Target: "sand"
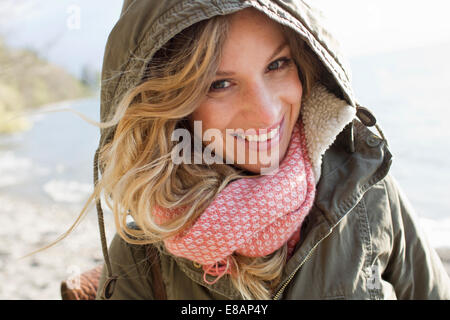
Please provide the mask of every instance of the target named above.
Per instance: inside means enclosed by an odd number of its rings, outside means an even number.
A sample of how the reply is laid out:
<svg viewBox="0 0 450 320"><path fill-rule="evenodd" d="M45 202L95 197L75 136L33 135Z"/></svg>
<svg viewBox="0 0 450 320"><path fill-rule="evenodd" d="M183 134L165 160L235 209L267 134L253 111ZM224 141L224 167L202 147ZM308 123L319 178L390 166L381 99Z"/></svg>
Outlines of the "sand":
<svg viewBox="0 0 450 320"><path fill-rule="evenodd" d="M2 245L0 249L0 299L61 299L60 292L60 285L61 281L100 264L103 260L95 210L91 209L86 217L78 228L64 240L53 247L21 260L20 257L46 245L55 240L70 227L77 217L80 207L63 204L53 205L49 207L34 203L24 202L19 199L8 196L0 195L0 214L1 218L0 233L0 241ZM109 213L104 220L112 227L112 221ZM110 226L107 233L110 242L113 232Z"/></svg>

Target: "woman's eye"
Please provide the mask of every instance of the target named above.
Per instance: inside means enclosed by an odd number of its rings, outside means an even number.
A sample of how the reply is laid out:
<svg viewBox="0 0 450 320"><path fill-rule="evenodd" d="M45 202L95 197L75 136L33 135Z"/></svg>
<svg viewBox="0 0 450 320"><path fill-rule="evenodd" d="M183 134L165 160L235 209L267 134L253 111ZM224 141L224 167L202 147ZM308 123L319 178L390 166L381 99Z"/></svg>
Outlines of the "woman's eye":
<svg viewBox="0 0 450 320"><path fill-rule="evenodd" d="M280 70L287 66L291 60L291 59L284 57L283 57L271 63L268 68L270 72L271 71L275 71Z"/></svg>
<svg viewBox="0 0 450 320"><path fill-rule="evenodd" d="M210 89L212 91L216 91L224 89L228 87L226 84L226 83L230 82L226 80L220 80L212 83Z"/></svg>

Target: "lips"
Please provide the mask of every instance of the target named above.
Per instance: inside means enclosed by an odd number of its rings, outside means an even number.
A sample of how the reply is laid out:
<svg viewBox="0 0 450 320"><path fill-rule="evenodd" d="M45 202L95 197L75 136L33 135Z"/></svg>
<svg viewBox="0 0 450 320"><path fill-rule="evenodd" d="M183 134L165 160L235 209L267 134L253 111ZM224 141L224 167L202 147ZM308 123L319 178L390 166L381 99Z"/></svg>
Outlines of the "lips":
<svg viewBox="0 0 450 320"><path fill-rule="evenodd" d="M278 145L280 141L284 131L284 121L285 117L283 116L282 120L274 125L270 127L259 130L265 130L263 131L269 132L274 129L278 129L276 133L272 138L267 140L263 142L250 142L245 138L240 137L235 135L235 139L237 139L238 143L245 143L246 147L247 147L252 150L262 151L263 150L274 147Z"/></svg>
<svg viewBox="0 0 450 320"><path fill-rule="evenodd" d="M285 116L283 116L283 118L279 121L273 125L269 127L256 129L253 128L245 129L244 128L244 132L248 132L248 130L255 131L255 135L260 136L258 135L266 134L270 133L273 130L278 128L279 129L280 129L284 119L285 119ZM242 129L237 129L233 131L239 131Z"/></svg>
<svg viewBox="0 0 450 320"><path fill-rule="evenodd" d="M257 135L258 135L269 132L274 129L278 128L280 126L284 119L284 115L283 118L279 121L270 127L257 129Z"/></svg>

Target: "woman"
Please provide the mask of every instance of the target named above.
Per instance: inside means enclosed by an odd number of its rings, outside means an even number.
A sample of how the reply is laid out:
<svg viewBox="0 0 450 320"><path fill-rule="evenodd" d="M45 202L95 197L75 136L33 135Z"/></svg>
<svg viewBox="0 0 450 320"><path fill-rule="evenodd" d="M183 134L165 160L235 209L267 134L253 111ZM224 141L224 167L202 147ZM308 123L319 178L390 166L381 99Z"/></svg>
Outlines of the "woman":
<svg viewBox="0 0 450 320"><path fill-rule="evenodd" d="M375 125L373 114L356 104L348 75L333 38L320 24L315 11L303 1L173 1L125 1L121 17L107 39L102 76L101 117L103 122L100 145L95 158L95 190L91 200L96 197L105 261L97 295L100 299L247 299L450 299L450 283L442 264L420 229L410 207L389 172L392 157L385 141L366 128ZM100 192L104 192L106 202L114 214L117 232L108 249L103 229L103 219L99 198ZM103 175L97 178L97 164Z"/></svg>

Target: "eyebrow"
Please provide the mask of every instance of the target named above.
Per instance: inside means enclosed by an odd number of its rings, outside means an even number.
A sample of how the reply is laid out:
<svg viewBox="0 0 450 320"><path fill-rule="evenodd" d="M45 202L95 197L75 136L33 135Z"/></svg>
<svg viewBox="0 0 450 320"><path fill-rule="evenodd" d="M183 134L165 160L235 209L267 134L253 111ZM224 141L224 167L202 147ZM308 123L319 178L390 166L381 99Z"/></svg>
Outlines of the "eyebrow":
<svg viewBox="0 0 450 320"><path fill-rule="evenodd" d="M276 48L272 55L268 58L268 62L269 61L275 57L277 55L289 44L286 41L284 42ZM234 72L228 71L217 71L216 76L230 76L234 75Z"/></svg>

